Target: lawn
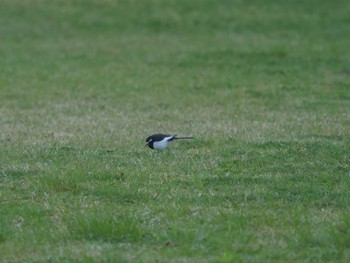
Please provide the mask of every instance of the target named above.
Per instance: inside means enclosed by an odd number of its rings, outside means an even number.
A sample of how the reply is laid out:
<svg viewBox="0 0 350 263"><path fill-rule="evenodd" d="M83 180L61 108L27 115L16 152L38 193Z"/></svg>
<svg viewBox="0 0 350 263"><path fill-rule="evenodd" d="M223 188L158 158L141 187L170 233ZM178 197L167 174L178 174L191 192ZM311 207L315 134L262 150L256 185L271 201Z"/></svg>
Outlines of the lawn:
<svg viewBox="0 0 350 263"><path fill-rule="evenodd" d="M204 0L52 0L0 0L0 262L350 262L350 2L345 0L276 1ZM190 141L176 141L167 149L160 152L144 147L146 136L159 132L196 137Z"/></svg>

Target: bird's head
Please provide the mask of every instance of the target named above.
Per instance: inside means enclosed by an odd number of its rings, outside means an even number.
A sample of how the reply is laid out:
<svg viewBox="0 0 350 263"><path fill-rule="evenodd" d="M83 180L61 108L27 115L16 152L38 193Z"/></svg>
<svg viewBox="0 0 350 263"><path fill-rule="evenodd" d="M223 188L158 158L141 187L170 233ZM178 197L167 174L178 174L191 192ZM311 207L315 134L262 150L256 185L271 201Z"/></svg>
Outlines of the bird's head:
<svg viewBox="0 0 350 263"><path fill-rule="evenodd" d="M148 146L149 146L149 145L152 141L153 139L149 137L146 139L146 142L145 147Z"/></svg>

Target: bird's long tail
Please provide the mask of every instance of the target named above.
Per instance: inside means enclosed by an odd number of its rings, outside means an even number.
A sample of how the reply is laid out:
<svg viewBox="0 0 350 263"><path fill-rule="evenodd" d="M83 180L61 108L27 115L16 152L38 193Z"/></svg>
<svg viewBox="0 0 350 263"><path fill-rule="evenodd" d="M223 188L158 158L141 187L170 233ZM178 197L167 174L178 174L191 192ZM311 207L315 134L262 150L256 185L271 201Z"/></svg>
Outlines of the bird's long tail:
<svg viewBox="0 0 350 263"><path fill-rule="evenodd" d="M190 137L192 136L188 137L176 137L173 139L194 139L194 137Z"/></svg>

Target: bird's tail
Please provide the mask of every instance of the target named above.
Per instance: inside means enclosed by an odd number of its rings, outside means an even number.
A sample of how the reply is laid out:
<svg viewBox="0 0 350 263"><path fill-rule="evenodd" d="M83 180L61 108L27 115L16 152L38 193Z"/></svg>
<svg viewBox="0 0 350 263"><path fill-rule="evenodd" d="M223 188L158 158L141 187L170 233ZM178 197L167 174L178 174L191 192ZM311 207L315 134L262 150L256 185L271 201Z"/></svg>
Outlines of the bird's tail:
<svg viewBox="0 0 350 263"><path fill-rule="evenodd" d="M194 139L194 137L190 136L188 137L174 137L174 139Z"/></svg>

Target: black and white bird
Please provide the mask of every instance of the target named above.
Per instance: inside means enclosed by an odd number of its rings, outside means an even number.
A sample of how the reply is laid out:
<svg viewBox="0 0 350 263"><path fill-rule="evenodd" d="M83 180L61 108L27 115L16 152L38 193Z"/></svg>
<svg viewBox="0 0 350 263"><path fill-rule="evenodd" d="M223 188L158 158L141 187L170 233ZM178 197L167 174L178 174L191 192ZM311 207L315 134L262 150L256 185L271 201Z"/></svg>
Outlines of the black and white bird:
<svg viewBox="0 0 350 263"><path fill-rule="evenodd" d="M161 134L154 134L147 137L146 142L146 146L150 147L151 149L162 150L168 147L171 141L172 142L173 140L184 139L193 139L193 137L177 137L177 135Z"/></svg>

